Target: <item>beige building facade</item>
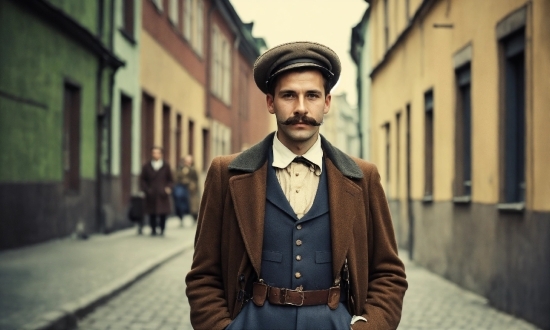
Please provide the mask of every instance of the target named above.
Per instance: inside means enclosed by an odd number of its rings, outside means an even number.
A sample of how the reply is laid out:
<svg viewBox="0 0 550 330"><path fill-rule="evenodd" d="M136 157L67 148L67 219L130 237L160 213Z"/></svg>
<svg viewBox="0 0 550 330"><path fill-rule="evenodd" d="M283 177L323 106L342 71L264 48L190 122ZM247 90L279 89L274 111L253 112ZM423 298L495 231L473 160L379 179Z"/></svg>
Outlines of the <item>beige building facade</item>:
<svg viewBox="0 0 550 330"><path fill-rule="evenodd" d="M408 249L417 262L469 289L487 297L493 305L545 328L550 328L550 287L546 279L550 277L550 180L548 143L550 139L550 110L550 20L550 2L546 0L413 0L407 1L371 0L368 43L373 68L371 72L371 158L379 167L391 206L399 245Z"/></svg>
<svg viewBox="0 0 550 330"><path fill-rule="evenodd" d="M154 145L163 146L167 149L165 153L172 168L176 165L178 155L194 154L197 169L203 168L203 154L206 150L203 146L201 132L210 128L209 120L204 116L205 102L205 87L199 82L152 38L148 31L142 30L141 67L141 83L143 92L153 103L153 121L144 122L142 126L152 125L154 134ZM184 134L180 136L182 143L176 143L181 130ZM169 134L165 134L165 125L168 125ZM145 107L147 102L143 102Z"/></svg>

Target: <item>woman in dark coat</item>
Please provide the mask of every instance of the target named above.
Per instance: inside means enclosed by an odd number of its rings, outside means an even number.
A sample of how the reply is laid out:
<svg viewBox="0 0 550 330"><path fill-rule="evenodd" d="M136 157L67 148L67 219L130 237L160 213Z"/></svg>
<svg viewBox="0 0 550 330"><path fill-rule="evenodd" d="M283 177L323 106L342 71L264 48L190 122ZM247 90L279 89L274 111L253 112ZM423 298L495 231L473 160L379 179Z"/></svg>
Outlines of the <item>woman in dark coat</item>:
<svg viewBox="0 0 550 330"><path fill-rule="evenodd" d="M199 195L199 187L198 174L194 166L193 156L187 155L177 168L174 176L176 184L185 187L186 199L186 211L182 213L181 219L185 214L191 214L196 223L200 200Z"/></svg>
<svg viewBox="0 0 550 330"><path fill-rule="evenodd" d="M164 233L166 218L171 211L170 201L169 197L171 193L171 187L173 183L172 173L169 165L162 159L163 153L162 148L158 147L152 147L152 160L143 165L140 180L140 186L145 195L145 213L149 214L151 230L151 235L156 235L157 218L161 236Z"/></svg>

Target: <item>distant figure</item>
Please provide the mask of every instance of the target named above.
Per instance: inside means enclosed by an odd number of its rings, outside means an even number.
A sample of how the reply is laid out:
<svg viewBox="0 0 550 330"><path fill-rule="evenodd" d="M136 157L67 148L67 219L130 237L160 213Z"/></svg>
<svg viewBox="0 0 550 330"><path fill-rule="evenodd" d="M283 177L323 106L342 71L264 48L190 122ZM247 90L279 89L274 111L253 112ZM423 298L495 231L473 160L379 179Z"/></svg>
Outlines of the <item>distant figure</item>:
<svg viewBox="0 0 550 330"><path fill-rule="evenodd" d="M184 210L186 205L187 207L186 211L178 214L183 225L183 216L190 213L196 223L199 206L198 185L198 175L196 170L194 167L194 163L193 156L188 155L182 159L176 171L175 177L176 179L176 184L179 186L185 187L186 191L184 193L182 188L176 188L183 191L177 195L183 196L183 194L187 194L187 205L183 202L181 198L179 199L180 207ZM176 213L178 213L178 202L176 202L176 197L174 194L176 209Z"/></svg>
<svg viewBox="0 0 550 330"><path fill-rule="evenodd" d="M152 160L143 165L140 180L140 186L145 195L145 213L149 214L149 218L151 229L151 235L157 235L156 228L158 224L160 231L160 235L164 234L166 218L171 210L169 197L171 193L171 187L173 183L173 179L170 167L167 163L163 161L163 149L160 147L152 147Z"/></svg>

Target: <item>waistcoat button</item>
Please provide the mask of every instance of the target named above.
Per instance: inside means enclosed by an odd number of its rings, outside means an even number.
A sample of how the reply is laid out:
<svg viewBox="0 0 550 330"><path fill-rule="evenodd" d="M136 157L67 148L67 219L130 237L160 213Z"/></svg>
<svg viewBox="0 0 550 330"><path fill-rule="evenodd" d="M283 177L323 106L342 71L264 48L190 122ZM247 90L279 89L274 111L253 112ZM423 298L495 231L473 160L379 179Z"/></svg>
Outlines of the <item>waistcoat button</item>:
<svg viewBox="0 0 550 330"><path fill-rule="evenodd" d="M301 255L297 255L296 258L297 261L300 261L302 259Z"/></svg>
<svg viewBox="0 0 550 330"><path fill-rule="evenodd" d="M301 246L302 245L302 241L298 239L297 241L296 239L296 244L297 246Z"/></svg>
<svg viewBox="0 0 550 330"><path fill-rule="evenodd" d="M300 272L296 272L295 275L295 277L298 279L302 277L300 276L302 276Z"/></svg>
<svg viewBox="0 0 550 330"><path fill-rule="evenodd" d="M302 225L300 224L296 226L297 231L298 230L301 230L302 229Z"/></svg>

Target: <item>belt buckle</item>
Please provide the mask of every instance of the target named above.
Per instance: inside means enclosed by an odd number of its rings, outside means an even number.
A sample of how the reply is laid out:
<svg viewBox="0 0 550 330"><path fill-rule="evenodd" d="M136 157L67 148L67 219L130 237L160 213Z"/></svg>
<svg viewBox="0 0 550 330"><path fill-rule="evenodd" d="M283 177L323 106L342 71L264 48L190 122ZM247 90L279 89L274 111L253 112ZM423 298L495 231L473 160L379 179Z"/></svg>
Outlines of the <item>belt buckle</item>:
<svg viewBox="0 0 550 330"><path fill-rule="evenodd" d="M285 289L287 288L281 289L282 292L284 289L284 293L280 295L283 299L282 304L287 305L296 306L298 307L303 306L304 300L304 293L301 288L301 286L296 290ZM296 304L291 302L287 302L288 294L288 292L298 292L301 298L301 302L298 304Z"/></svg>

